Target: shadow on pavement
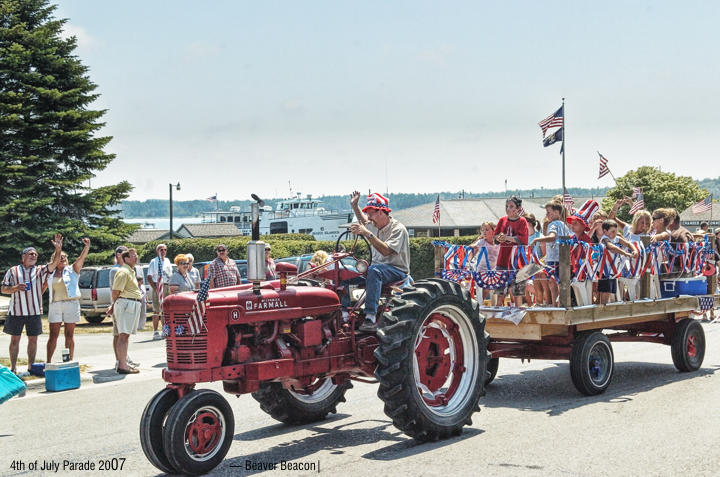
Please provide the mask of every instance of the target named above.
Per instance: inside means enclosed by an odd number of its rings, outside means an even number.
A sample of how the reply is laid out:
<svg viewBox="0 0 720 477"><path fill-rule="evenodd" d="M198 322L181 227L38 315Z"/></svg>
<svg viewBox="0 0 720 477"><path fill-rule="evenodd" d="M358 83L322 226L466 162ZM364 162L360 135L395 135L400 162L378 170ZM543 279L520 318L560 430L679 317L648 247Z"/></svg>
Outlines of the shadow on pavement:
<svg viewBox="0 0 720 477"><path fill-rule="evenodd" d="M89 371L93 375L92 379L94 384L123 380L127 375L119 374L112 368L108 369Z"/></svg>
<svg viewBox="0 0 720 477"><path fill-rule="evenodd" d="M562 415L566 411L586 405L600 402L617 403L631 401L635 395L669 384L716 374L720 366L704 367L695 372L678 372L674 365L643 362L624 362L616 363L611 383L605 393L595 396L584 396L577 391L571 380L568 363L554 363L554 367L537 370L522 371L518 374L498 374L497 378L486 388L487 394L481 401L481 406L491 408L512 408L546 413L550 416ZM502 373L502 359L499 366Z"/></svg>
<svg viewBox="0 0 720 477"><path fill-rule="evenodd" d="M316 427L318 423L302 425L289 425L281 423L278 423L273 425L267 426L236 434L233 440L242 441L254 441L260 439L273 437L291 432L294 432L300 429ZM351 414L338 413L334 414L331 414L321 423L325 425L330 423L351 417Z"/></svg>

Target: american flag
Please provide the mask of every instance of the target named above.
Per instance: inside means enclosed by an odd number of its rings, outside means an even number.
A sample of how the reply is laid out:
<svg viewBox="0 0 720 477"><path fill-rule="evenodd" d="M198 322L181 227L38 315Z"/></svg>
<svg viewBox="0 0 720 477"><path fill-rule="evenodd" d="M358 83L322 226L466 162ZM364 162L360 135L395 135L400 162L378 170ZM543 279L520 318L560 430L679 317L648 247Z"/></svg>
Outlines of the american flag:
<svg viewBox="0 0 720 477"><path fill-rule="evenodd" d="M217 194L211 196L205 199L208 201L213 202L217 202Z"/></svg>
<svg viewBox="0 0 720 477"><path fill-rule="evenodd" d="M440 219L440 209L439 194L438 194L434 208L432 219L433 223L439 223Z"/></svg>
<svg viewBox="0 0 720 477"><path fill-rule="evenodd" d="M164 282L163 269L164 261L158 254L157 258L157 262L158 276L156 285L156 289L158 300L159 312L162 313L162 310L164 298Z"/></svg>
<svg viewBox="0 0 720 477"><path fill-rule="evenodd" d="M208 302L209 282L210 282L210 278L203 280L194 305L193 310L188 320L188 324L190 332L193 335L198 334L204 326L204 319Z"/></svg>
<svg viewBox="0 0 720 477"><path fill-rule="evenodd" d="M563 110L564 106L561 106L557 111L541 121L537 124L541 127L543 134L545 138L546 132L549 128L555 127L559 127L563 126L564 111Z"/></svg>
<svg viewBox="0 0 720 477"><path fill-rule="evenodd" d="M568 212L572 212L574 201L570 193L566 193L564 194L563 195L563 203Z"/></svg>
<svg viewBox="0 0 720 477"><path fill-rule="evenodd" d="M599 173L598 179L603 177L609 173L610 173L610 171L607 165L608 160L601 154L598 152L600 158L600 162Z"/></svg>
<svg viewBox="0 0 720 477"><path fill-rule="evenodd" d="M711 195L693 205L692 208L692 212L695 214L699 214L708 211L712 209L712 193Z"/></svg>
<svg viewBox="0 0 720 477"><path fill-rule="evenodd" d="M645 208L644 197L642 192L642 188L634 187L632 197L635 198L635 201L628 212L632 215Z"/></svg>

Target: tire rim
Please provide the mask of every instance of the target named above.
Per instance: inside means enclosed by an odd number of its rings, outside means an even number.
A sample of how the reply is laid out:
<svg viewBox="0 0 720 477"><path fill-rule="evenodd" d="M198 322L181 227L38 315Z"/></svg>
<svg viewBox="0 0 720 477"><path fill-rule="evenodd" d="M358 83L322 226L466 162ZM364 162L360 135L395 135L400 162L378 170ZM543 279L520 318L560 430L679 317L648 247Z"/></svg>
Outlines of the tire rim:
<svg viewBox="0 0 720 477"><path fill-rule="evenodd" d="M588 356L588 375L595 386L602 387L610 378L610 374L612 367L612 355L606 343L602 342L598 342L592 347Z"/></svg>
<svg viewBox="0 0 720 477"><path fill-rule="evenodd" d="M332 379L326 377L322 382L318 381L309 387L310 392L288 390L291 395L297 400L307 404L314 404L325 400L336 390L337 385L332 382ZM315 389L312 388L316 385Z"/></svg>
<svg viewBox="0 0 720 477"><path fill-rule="evenodd" d="M194 460L200 462L209 460L219 452L225 437L226 429L225 419L221 411L217 408L213 406L205 406L198 409L191 417L185 428L185 449L188 456Z"/></svg>
<svg viewBox="0 0 720 477"><path fill-rule="evenodd" d="M695 330L691 330L688 334L685 344L686 348L686 355L689 362L692 366L697 366L701 358L701 349L703 345L703 339L699 331Z"/></svg>
<svg viewBox="0 0 720 477"><path fill-rule="evenodd" d="M419 328L415 343L413 358L413 372L417 389L425 406L437 416L452 416L467 403L477 379L478 344L471 323L462 310L455 306L445 305L434 310L425 320Z"/></svg>

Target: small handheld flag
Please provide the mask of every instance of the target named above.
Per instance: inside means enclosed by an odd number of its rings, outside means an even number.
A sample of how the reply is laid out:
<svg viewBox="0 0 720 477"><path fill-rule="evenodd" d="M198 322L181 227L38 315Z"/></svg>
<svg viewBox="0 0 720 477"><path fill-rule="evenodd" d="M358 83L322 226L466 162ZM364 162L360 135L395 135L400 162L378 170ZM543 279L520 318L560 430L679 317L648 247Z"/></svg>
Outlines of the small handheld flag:
<svg viewBox="0 0 720 477"><path fill-rule="evenodd" d="M607 165L608 161L603 155L598 152L600 158L600 162L599 173L598 179L603 177L609 173L610 173L610 171Z"/></svg>
<svg viewBox="0 0 720 477"><path fill-rule="evenodd" d="M439 223L440 219L440 209L439 194L438 194L434 208L432 219L433 223Z"/></svg>
<svg viewBox="0 0 720 477"><path fill-rule="evenodd" d="M628 212L632 215L645 208L644 197L642 192L642 188L635 187L633 189L633 193L632 197L635 198L635 201Z"/></svg>
<svg viewBox="0 0 720 477"><path fill-rule="evenodd" d="M204 319L208 302L209 285L210 279L208 278L201 282L201 286L194 304L192 312L188 320L188 326L191 334L194 335L199 333L204 326Z"/></svg>

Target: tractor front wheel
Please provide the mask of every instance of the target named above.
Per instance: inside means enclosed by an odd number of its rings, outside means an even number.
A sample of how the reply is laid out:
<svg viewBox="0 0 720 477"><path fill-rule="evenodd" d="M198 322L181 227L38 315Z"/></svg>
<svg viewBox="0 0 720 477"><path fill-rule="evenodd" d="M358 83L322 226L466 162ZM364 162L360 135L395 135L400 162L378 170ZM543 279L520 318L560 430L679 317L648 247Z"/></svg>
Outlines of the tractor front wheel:
<svg viewBox="0 0 720 477"><path fill-rule="evenodd" d="M489 357L484 321L479 315L477 302L470 299L468 292L456 283L438 279L417 281L414 287L393 300L391 310L383 314L383 323L377 334L380 344L375 353L378 363L375 374L380 383L377 395L385 402L385 413L392 419L395 426L410 436L420 441L436 440L460 434L464 425L471 424L471 415L479 409L479 398L484 395L487 361Z"/></svg>
<svg viewBox="0 0 720 477"><path fill-rule="evenodd" d="M170 463L165 453L163 442L163 430L167 416L172 406L177 402L178 398L177 391L173 389L165 388L154 396L147 405L142 415L140 426L140 440L143 451L150 462L156 467L163 472L171 474L177 472Z"/></svg>
<svg viewBox="0 0 720 477"><path fill-rule="evenodd" d="M252 393L253 398L260 403L261 409L275 419L287 424L304 424L318 421L324 419L330 413L336 413L336 406L341 402L345 402L344 393L353 385L349 382L339 385L334 384L330 378L316 381L309 389L301 390L287 390L279 383L273 382L260 384L258 391Z"/></svg>
<svg viewBox="0 0 720 477"><path fill-rule="evenodd" d="M220 394L211 390L203 389L189 392L172 407L167 417L163 432L163 441L166 456L174 469L187 475L201 475L207 473L217 466L226 456L234 435L234 416L228 403Z"/></svg>

